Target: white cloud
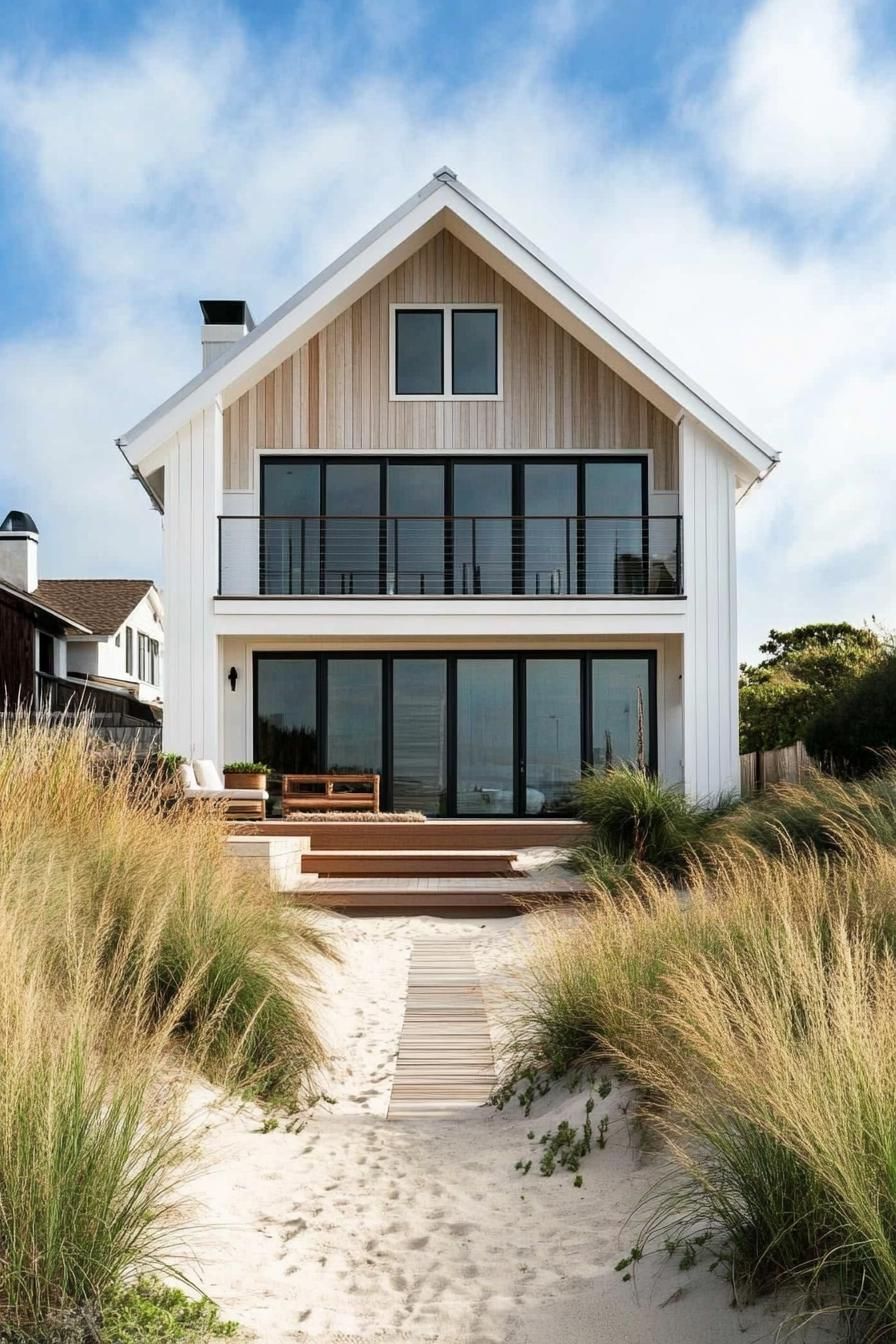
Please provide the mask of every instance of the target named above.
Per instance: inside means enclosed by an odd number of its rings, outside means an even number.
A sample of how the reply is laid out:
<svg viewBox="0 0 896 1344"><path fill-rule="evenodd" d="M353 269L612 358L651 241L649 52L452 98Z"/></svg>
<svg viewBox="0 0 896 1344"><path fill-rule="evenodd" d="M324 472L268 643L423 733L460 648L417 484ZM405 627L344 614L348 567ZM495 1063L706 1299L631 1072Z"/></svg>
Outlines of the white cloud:
<svg viewBox="0 0 896 1344"><path fill-rule="evenodd" d="M773 625L824 617L895 619L890 464L896 401L896 245L879 222L874 194L854 217L861 250L824 243L786 251L760 228L726 219L692 167L693 144L655 149L613 142L611 108L571 103L552 76L551 56L576 30L568 9L554 32L539 18L480 84L466 85L449 104L432 99L430 88L369 59L361 76L333 67L333 53L299 35L278 50L256 48L237 24L148 26L124 52L0 71L0 121L18 157L23 208L62 252L71 310L62 331L43 329L0 343L0 396L10 452L0 469L41 526L46 573L158 572L158 527L111 441L194 372L198 361L199 295L246 296L260 318L446 163L785 454L784 465L741 510L742 626L745 652ZM764 2L735 41L733 63L755 26L772 7ZM379 47L390 48L379 5L373 5Z"/></svg>
<svg viewBox="0 0 896 1344"><path fill-rule="evenodd" d="M850 195L874 185L876 176L891 166L896 138L896 72L892 60L882 62L864 45L860 25L864 5L858 0L761 0L746 20L724 64L714 98L701 103L697 112L707 142L736 178L767 193L782 193L787 199Z"/></svg>

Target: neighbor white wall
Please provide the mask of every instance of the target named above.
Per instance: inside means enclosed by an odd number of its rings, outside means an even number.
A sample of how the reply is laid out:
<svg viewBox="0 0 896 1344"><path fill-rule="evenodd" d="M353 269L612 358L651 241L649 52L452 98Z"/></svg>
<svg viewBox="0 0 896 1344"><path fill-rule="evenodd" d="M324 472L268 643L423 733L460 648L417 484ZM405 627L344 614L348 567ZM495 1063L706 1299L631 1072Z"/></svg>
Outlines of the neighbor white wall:
<svg viewBox="0 0 896 1344"><path fill-rule="evenodd" d="M689 796L708 800L739 789L737 682L737 607L735 537L735 474L733 461L724 446L695 421L685 415L680 424L679 454L681 478L682 538L686 602L686 615L682 677L683 695L684 781Z"/></svg>
<svg viewBox="0 0 896 1344"><path fill-rule="evenodd" d="M165 598L168 641L165 714L163 733L164 748L187 756L219 758L219 678L217 641L213 623L212 600L217 588L217 516L222 512L223 414L219 399L199 412L165 444Z"/></svg>

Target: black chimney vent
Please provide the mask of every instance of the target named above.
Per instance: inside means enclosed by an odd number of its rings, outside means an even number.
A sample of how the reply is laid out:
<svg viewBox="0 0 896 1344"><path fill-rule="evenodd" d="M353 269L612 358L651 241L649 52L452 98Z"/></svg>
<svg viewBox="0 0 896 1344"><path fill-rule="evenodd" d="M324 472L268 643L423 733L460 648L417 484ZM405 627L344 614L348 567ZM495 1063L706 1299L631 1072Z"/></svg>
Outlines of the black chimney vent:
<svg viewBox="0 0 896 1344"><path fill-rule="evenodd" d="M27 532L38 534L38 528L31 516L27 512L16 510L10 510L0 525L0 531L7 532Z"/></svg>
<svg viewBox="0 0 896 1344"><path fill-rule="evenodd" d="M250 331L254 326L254 322L246 300L199 300L204 323L211 325L245 325Z"/></svg>

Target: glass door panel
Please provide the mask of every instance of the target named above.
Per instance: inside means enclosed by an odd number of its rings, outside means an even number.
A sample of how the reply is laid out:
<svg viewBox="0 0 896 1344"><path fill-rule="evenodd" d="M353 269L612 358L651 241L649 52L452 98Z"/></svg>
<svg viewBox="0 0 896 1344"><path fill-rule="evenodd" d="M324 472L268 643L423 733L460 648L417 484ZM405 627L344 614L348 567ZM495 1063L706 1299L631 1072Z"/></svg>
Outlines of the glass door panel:
<svg viewBox="0 0 896 1344"><path fill-rule="evenodd" d="M258 656L255 669L255 733L254 756L271 767L273 781L286 772L309 773L319 770L319 756L317 734L317 658Z"/></svg>
<svg viewBox="0 0 896 1344"><path fill-rule="evenodd" d="M457 811L459 815L474 814L504 815L513 814L516 770L514 721L514 664L512 658L464 658L457 660L456 705L456 753Z"/></svg>
<svg viewBox="0 0 896 1344"><path fill-rule="evenodd" d="M320 524L317 516L321 512L319 464L276 460L262 462L261 496L263 517L261 523L259 592L263 594L317 594L320 590Z"/></svg>
<svg viewBox="0 0 896 1344"><path fill-rule="evenodd" d="M381 775L383 771L383 660L379 658L327 658L327 773L335 774Z"/></svg>
<svg viewBox="0 0 896 1344"><path fill-rule="evenodd" d="M445 815L447 811L447 664L444 658L396 658L393 664L392 757L393 803L394 810L415 809L429 816Z"/></svg>
<svg viewBox="0 0 896 1344"><path fill-rule="evenodd" d="M454 549L454 594L513 593L513 524L512 520L513 472L511 463L455 463L453 475Z"/></svg>
<svg viewBox="0 0 896 1344"><path fill-rule="evenodd" d="M526 693L526 787L525 814L560 813L570 810L573 784L580 778L582 761L581 660L577 658L530 658L525 659Z"/></svg>
<svg viewBox="0 0 896 1344"><path fill-rule="evenodd" d="M445 594L445 470L441 464L390 463L387 470L388 525L387 546L387 589L388 593Z"/></svg>
<svg viewBox="0 0 896 1344"><path fill-rule="evenodd" d="M576 463L524 463L525 560L524 565L524 592L545 595L569 594L577 592L577 556L578 468Z"/></svg>
<svg viewBox="0 0 896 1344"><path fill-rule="evenodd" d="M591 760L596 767L606 768L615 763L625 762L644 767L651 766L651 723L650 660L646 657L631 657L623 658L603 657L592 661L592 721Z"/></svg>
<svg viewBox="0 0 896 1344"><path fill-rule="evenodd" d="M593 461L585 465L585 514L590 517L586 523L586 593L641 593L646 591L646 553L641 516L644 512L644 485L646 468L643 459L636 458L631 461ZM633 521L625 521L629 514Z"/></svg>
<svg viewBox="0 0 896 1344"><path fill-rule="evenodd" d="M381 527L380 490L381 468L379 463L328 463L326 467L325 486L327 520L325 526L325 592L342 594L375 594L380 592Z"/></svg>

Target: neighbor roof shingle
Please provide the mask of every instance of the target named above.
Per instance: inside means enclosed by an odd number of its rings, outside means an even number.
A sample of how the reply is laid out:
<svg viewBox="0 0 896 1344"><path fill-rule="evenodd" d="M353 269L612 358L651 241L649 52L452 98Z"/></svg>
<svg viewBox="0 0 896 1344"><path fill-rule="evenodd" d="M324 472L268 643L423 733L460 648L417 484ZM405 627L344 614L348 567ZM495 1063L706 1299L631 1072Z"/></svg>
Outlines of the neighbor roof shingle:
<svg viewBox="0 0 896 1344"><path fill-rule="evenodd" d="M88 627L94 633L101 636L114 634L153 585L153 581L144 579L49 579L41 581L32 596L54 610L74 618Z"/></svg>

